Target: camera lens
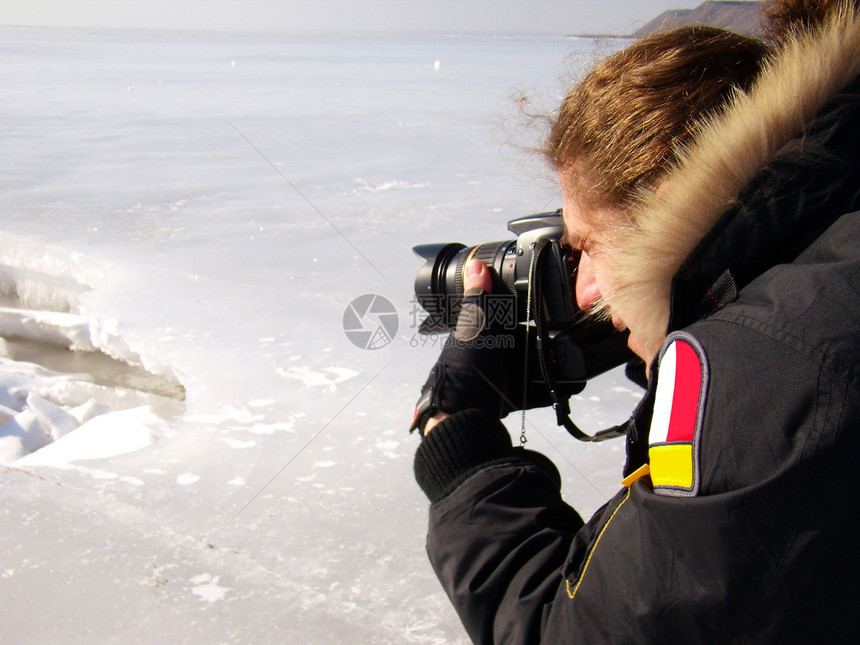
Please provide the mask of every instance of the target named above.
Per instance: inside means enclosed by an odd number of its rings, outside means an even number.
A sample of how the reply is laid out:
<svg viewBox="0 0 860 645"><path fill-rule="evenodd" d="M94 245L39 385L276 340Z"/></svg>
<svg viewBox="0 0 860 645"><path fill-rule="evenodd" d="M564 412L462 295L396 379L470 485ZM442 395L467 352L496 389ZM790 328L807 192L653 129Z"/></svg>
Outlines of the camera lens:
<svg viewBox="0 0 860 645"><path fill-rule="evenodd" d="M451 330L456 323L456 318L463 295L463 273L466 263L473 258L482 260L491 270L494 293L514 292L516 277L516 240L487 243L470 247L457 243L419 245L412 250L425 262L416 276L415 291L420 305L428 312L429 316L422 325L422 332Z"/></svg>

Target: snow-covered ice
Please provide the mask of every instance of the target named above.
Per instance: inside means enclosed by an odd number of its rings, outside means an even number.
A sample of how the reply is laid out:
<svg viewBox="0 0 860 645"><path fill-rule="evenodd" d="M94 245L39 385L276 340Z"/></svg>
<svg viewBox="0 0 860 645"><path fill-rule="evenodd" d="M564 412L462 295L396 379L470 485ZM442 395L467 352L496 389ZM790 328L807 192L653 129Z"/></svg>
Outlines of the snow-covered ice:
<svg viewBox="0 0 860 645"><path fill-rule="evenodd" d="M568 71L612 43L547 37L476 35L252 35L2 27L0 117L0 337L0 538L0 618L4 642L466 643L465 635L426 561L423 549L427 504L411 477L416 438L406 433L417 392L438 351L438 342L418 339L412 283L418 262L409 249L420 242L505 240L507 219L556 207L560 198L525 147L535 143L517 123L516 97L524 91L553 106ZM529 446L549 454L565 475L565 496L587 515L617 488L624 447L619 443L580 445L555 426L547 410L526 416ZM574 402L574 415L583 428L597 429L626 419L639 393L616 371L595 380ZM393 342L373 351L359 348L344 334L344 313L355 297L377 293L395 306L400 324ZM515 415L508 426L519 437L521 418Z"/></svg>

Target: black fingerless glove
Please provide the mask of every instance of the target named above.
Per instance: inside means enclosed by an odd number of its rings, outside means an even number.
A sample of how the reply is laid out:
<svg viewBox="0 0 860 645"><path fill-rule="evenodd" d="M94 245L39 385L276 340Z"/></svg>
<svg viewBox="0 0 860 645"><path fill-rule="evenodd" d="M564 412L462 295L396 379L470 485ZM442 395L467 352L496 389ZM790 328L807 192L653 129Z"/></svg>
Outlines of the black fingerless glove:
<svg viewBox="0 0 860 645"><path fill-rule="evenodd" d="M464 296L456 327L446 340L439 358L423 387L415 410L411 430L417 429L422 433L427 420L439 411L451 414L469 409L481 409L499 420L512 411L550 405L552 402L546 387L541 384L531 384L524 389L527 326L514 323L507 319L501 321L487 315L493 299L511 298L511 294L501 295L489 294L480 289L470 289ZM534 338L529 349L532 372L538 368Z"/></svg>
<svg viewBox="0 0 860 645"><path fill-rule="evenodd" d="M502 329L503 326L487 319L487 299L494 297L480 289L471 289L464 295L455 330L446 339L440 357L431 370L417 404L412 429L418 428L422 432L427 419L440 410L449 414L468 409L482 409L495 418L502 418L507 381L506 373L515 367L511 364L515 359L514 329Z"/></svg>

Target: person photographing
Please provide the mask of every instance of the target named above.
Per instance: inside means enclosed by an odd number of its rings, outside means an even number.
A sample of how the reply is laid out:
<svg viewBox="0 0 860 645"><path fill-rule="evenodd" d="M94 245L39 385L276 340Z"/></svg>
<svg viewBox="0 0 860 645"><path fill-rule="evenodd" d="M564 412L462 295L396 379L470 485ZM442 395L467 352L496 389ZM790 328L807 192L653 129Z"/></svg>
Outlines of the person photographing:
<svg viewBox="0 0 860 645"><path fill-rule="evenodd" d="M854 2L766 2L768 43L708 27L684 28L644 38L598 64L567 96L552 124L544 153L557 174L564 202L565 244L580 257L575 279L577 306L629 332L629 346L647 366L648 388L628 427L627 457L620 491L587 521L560 498L560 473L545 455L513 446L485 381L502 377L491 357L443 350L433 382L442 403L419 427L423 437L415 457L415 474L431 503L427 549L433 567L474 643L764 643L853 642L858 629L860 557L856 548L858 490L854 484L855 456L860 448L860 56L860 12ZM476 307L491 289L487 267L469 263L463 284Z"/></svg>

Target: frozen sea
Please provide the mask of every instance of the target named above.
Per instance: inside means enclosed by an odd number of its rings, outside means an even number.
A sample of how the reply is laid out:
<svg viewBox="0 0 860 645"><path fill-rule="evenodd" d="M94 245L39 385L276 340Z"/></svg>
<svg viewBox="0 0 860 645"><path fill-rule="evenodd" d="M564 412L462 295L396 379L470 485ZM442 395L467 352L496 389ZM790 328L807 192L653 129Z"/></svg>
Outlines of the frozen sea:
<svg viewBox="0 0 860 645"><path fill-rule="evenodd" d="M508 219L560 206L560 197L528 146L538 141L516 105L523 94L544 110L556 104L566 83L612 42L516 34L268 35L0 27L0 336L0 622L3 643L466 643L466 638L424 555L427 503L411 476L417 438L406 433L418 390L439 349L437 339L418 337L411 285L419 264L410 247L424 242L506 240ZM526 416L528 443L560 464L568 500L588 516L616 490L623 460L623 444L581 445L556 426L546 410ZM615 371L595 380L574 402L574 416L592 431L625 420L641 393ZM344 314L356 298L376 295L393 304L398 329L367 349L344 333ZM523 420L516 415L507 422L516 437ZM371 331L380 322L369 314L360 320Z"/></svg>

